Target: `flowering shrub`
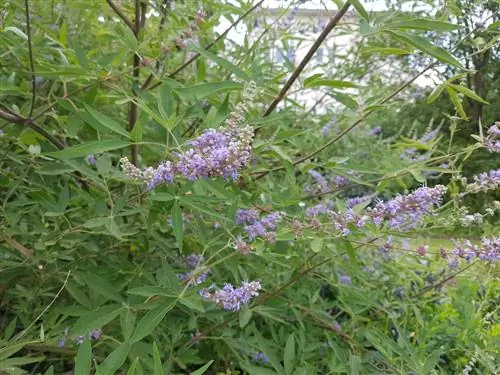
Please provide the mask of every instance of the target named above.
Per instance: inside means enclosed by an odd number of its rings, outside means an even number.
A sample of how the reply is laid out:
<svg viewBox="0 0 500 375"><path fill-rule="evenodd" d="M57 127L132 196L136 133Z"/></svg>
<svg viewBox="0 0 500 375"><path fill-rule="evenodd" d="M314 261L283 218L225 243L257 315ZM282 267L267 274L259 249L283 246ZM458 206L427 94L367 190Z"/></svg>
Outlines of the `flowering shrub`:
<svg viewBox="0 0 500 375"><path fill-rule="evenodd" d="M1 158L0 311L0 373L13 374L281 374L421 374L496 373L499 369L498 263L500 251L498 211L499 170L476 170L474 175L462 174L463 165L486 148L493 152L498 142L498 122L485 128L485 134L458 151L442 139L458 118L449 112L449 121L420 132L390 133L369 118L386 110L409 83L382 83L371 67L374 60L387 64L377 52L410 54L461 70L461 63L448 51L427 41L424 32L439 33L441 38L456 37L457 26L442 19L421 19L398 13L386 18L370 17L358 2L310 26L298 18L303 0L295 4L270 28L238 45L216 30L221 15L230 12L248 29L269 22L257 10L261 3L239 9L233 2L113 1L55 1L50 10L40 2L12 0L1 6L0 129ZM317 28L363 37L367 50L347 51L345 55L362 57L369 68L359 75L360 61L344 58L332 71L310 74L292 61L276 64L268 54L279 40L287 48L293 26L299 25L304 40L317 40ZM481 98L451 82L442 83L461 115L461 95L480 102ZM290 86L296 95L324 90L335 102L304 103L303 97L293 101ZM354 22L336 23L348 8Z"/></svg>

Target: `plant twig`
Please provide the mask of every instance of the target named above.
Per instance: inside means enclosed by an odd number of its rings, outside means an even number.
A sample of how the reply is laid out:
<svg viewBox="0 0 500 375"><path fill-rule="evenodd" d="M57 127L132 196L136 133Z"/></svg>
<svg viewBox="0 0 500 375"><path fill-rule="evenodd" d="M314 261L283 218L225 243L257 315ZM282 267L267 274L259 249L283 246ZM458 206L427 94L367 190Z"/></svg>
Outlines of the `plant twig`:
<svg viewBox="0 0 500 375"><path fill-rule="evenodd" d="M29 60L31 77L32 89L32 96L29 114L27 118L31 118L34 108L36 97L36 81L34 64L33 53L31 33L30 15L29 6L29 1L25 0L25 9L26 25L28 42L28 46Z"/></svg>
<svg viewBox="0 0 500 375"><path fill-rule="evenodd" d="M233 23L221 34L213 41L203 49L208 50L216 44L221 40L226 37L229 32L239 23L251 13L259 7L265 0L261 0L250 9L242 15ZM174 77L201 56L201 53L196 53L182 65L174 71L168 74L169 79ZM162 82L159 82L149 87L150 90L155 88L162 84ZM144 90L148 89L147 85L143 85L142 89Z"/></svg>
<svg viewBox="0 0 500 375"><path fill-rule="evenodd" d="M71 270L69 270L63 283L63 284L54 297L51 301L35 319L30 323L28 327L18 334L12 341L13 342L17 341L22 338L35 323L48 311L58 298L66 286L69 279L70 273L71 275Z"/></svg>
<svg viewBox="0 0 500 375"><path fill-rule="evenodd" d="M116 4L111 0L107 0L107 2L109 5L115 12L124 22L132 31L135 31L135 28L133 24L128 18Z"/></svg>
<svg viewBox="0 0 500 375"><path fill-rule="evenodd" d="M272 113L277 106L285 96L288 91L292 85L300 75L315 53L324 41L329 34L336 26L340 20L348 10L351 4L347 1L339 10L327 25L323 31L316 40L300 63L285 84L279 93L267 109L263 115L265 117Z"/></svg>
<svg viewBox="0 0 500 375"><path fill-rule="evenodd" d="M145 9L141 4L141 0L135 0L135 8L134 33L137 40L140 33L141 25L145 23ZM138 116L137 93L133 86L132 89L133 98L130 103L128 118L128 131L130 132L134 129ZM133 59L133 85L138 84L140 72L141 57L135 51ZM131 144L131 162L137 167L139 163L139 153L137 144Z"/></svg>
<svg viewBox="0 0 500 375"><path fill-rule="evenodd" d="M65 147L63 143L58 139L47 131L37 124L32 120L25 118L15 114L10 113L0 110L0 118L12 123L29 127L30 128L45 137L52 144L59 149L63 149Z"/></svg>
<svg viewBox="0 0 500 375"><path fill-rule="evenodd" d="M14 239L6 235L5 234L2 238L4 241L12 247L19 251L25 258L33 258L33 250L27 248Z"/></svg>

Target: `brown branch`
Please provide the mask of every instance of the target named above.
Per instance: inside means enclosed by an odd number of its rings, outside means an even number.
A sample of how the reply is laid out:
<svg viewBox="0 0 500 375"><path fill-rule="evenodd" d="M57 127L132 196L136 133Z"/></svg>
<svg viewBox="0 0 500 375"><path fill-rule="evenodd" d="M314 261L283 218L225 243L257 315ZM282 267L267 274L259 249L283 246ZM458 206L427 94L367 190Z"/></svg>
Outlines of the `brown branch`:
<svg viewBox="0 0 500 375"><path fill-rule="evenodd" d="M26 258L33 258L33 254L34 254L33 250L27 248L14 239L6 235L3 235L2 239L8 244L12 247L17 250Z"/></svg>
<svg viewBox="0 0 500 375"><path fill-rule="evenodd" d="M43 136L51 143L59 149L63 149L65 147L63 143L58 139L40 126L30 119L25 118L15 114L10 113L0 110L0 118L12 123L29 127L30 128Z"/></svg>
<svg viewBox="0 0 500 375"><path fill-rule="evenodd" d="M135 7L134 34L137 40L141 31L141 27L145 22L145 16L146 10L144 6L142 5L141 0L135 0ZM128 118L128 131L130 132L134 129L138 116L137 93L134 88L132 88L133 98L130 104ZM140 72L141 58L136 51L133 58L133 85L138 84ZM131 144L131 161L135 166L139 166L139 153L137 144Z"/></svg>
<svg viewBox="0 0 500 375"><path fill-rule="evenodd" d="M34 64L32 44L31 31L30 17L29 6L28 0L25 0L25 7L26 27L27 31L29 60L31 77L32 85L32 96L30 109L29 113L28 118L31 118L34 108L36 96L36 81Z"/></svg>
<svg viewBox="0 0 500 375"><path fill-rule="evenodd" d="M347 1L339 10L331 20L320 35L316 40L298 66L292 74L281 90L277 96L262 116L265 117L272 113L276 107L281 101L285 96L287 92L295 81L298 78L317 50L321 45L329 34L336 26L340 20L348 10L351 4Z"/></svg>
<svg viewBox="0 0 500 375"><path fill-rule="evenodd" d="M261 0L250 9L242 15L232 24L220 35L203 49L208 50L216 44L221 40L226 37L229 32L240 22L261 5L265 0ZM201 53L196 53L181 66L174 71L168 74L168 78L172 78L174 77L201 56ZM144 90L148 89L150 81L149 76L142 88ZM158 82L149 88L149 89L153 89L159 86L163 82ZM147 81L148 85L146 85Z"/></svg>
<svg viewBox="0 0 500 375"><path fill-rule="evenodd" d="M107 2L109 5L115 12L124 22L131 30L135 32L135 28L133 24L128 18L121 10L112 0L107 0Z"/></svg>

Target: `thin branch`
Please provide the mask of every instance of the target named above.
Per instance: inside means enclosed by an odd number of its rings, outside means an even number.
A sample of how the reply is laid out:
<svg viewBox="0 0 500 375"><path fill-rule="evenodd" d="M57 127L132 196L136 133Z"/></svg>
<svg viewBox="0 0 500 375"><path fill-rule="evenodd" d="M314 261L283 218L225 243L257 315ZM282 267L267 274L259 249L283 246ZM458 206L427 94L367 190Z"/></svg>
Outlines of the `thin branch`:
<svg viewBox="0 0 500 375"><path fill-rule="evenodd" d="M6 235L5 234L2 238L5 242L18 251L25 257L23 258L33 258L33 254L34 254L33 250L27 248L21 244L16 240Z"/></svg>
<svg viewBox="0 0 500 375"><path fill-rule="evenodd" d="M336 26L340 20L348 10L351 4L348 2L346 2L330 21L318 38L316 40L300 63L290 77L281 90L277 96L262 116L265 117L272 113L276 107L281 101L285 96L288 91L292 85L300 75L315 53L324 41L329 34Z"/></svg>
<svg viewBox="0 0 500 375"><path fill-rule="evenodd" d="M30 128L43 136L51 143L59 149L63 149L65 147L63 143L58 139L47 131L41 127L32 120L0 110L0 118L12 123L29 127Z"/></svg>
<svg viewBox="0 0 500 375"><path fill-rule="evenodd" d="M67 283L69 279L70 273L71 275L71 269L67 274L63 284L54 297L51 301L44 309L29 325L29 326L13 339L13 342L17 341L24 336L33 325L46 313L55 302L58 298L66 286Z"/></svg>
<svg viewBox="0 0 500 375"><path fill-rule="evenodd" d="M431 290L439 287L461 274L472 267L478 263L478 261L476 260L468 265L462 269L445 278L439 282L435 284L433 284L423 289L417 293L412 296L412 298L419 297Z"/></svg>
<svg viewBox="0 0 500 375"><path fill-rule="evenodd" d="M112 0L107 0L107 2L109 5L115 12L124 22L131 30L135 32L135 28L131 21L128 18L121 10Z"/></svg>
<svg viewBox="0 0 500 375"><path fill-rule="evenodd" d="M29 4L28 0L25 0L25 10L26 24L28 43L29 60L31 77L32 85L32 96L30 109L29 113L28 118L31 118L34 108L36 96L36 86L35 69L34 64L32 44L31 31L30 19Z"/></svg>
<svg viewBox="0 0 500 375"><path fill-rule="evenodd" d="M142 15L146 13L146 9L142 5L141 0L135 0L135 8L134 33L137 40L141 30L141 26L145 21L145 15L142 21ZM136 90L132 87L133 98L130 104L128 118L128 131L131 132L134 128L137 121L138 115L137 94ZM136 51L133 58L133 87L138 84L140 73L141 58ZM137 144L131 144L131 162L137 167L139 163L139 153Z"/></svg>
<svg viewBox="0 0 500 375"><path fill-rule="evenodd" d="M205 47L205 50L208 50L216 44L221 40L226 37L226 36L234 27L251 13L259 7L265 0L261 0L250 9L242 15L227 29L212 42ZM172 78L174 77L201 56L200 53L196 53L181 66L174 71L168 74L168 78ZM150 89L154 89L163 83L161 81L148 88ZM142 89L144 90L148 89L147 85L143 85Z"/></svg>

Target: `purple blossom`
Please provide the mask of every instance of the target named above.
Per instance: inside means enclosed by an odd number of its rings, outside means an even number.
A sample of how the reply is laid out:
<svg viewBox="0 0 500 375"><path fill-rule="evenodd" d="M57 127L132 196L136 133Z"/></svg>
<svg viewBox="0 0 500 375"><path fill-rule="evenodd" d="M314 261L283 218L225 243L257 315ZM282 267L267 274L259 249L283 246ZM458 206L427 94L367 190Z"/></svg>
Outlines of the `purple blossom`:
<svg viewBox="0 0 500 375"><path fill-rule="evenodd" d="M58 347L62 347L61 348L65 346L66 338L67 337L62 337L62 338L58 340Z"/></svg>
<svg viewBox="0 0 500 375"><path fill-rule="evenodd" d="M187 285L191 286L198 285L205 282L210 272L210 269L202 270L205 271L200 273L200 270L196 269L199 265L205 261L203 255L191 254L183 258L186 265L191 268L191 270L183 274L178 275L180 280L187 283Z"/></svg>
<svg viewBox="0 0 500 375"><path fill-rule="evenodd" d="M265 353L261 352L255 352L252 356L252 360L256 362L260 362L266 364L270 363L270 359L269 358Z"/></svg>
<svg viewBox="0 0 500 375"><path fill-rule="evenodd" d="M464 259L469 262L477 258L488 263L497 263L500 256L500 237L495 237L489 238L483 237L480 244L472 244L470 240L458 241L454 241L454 249L451 251L455 258L450 258L454 264L458 265L458 258ZM450 266L450 259L449 264Z"/></svg>
<svg viewBox="0 0 500 375"><path fill-rule="evenodd" d="M276 236L274 232L276 230L277 222L281 219L282 214L278 212L274 212L267 215L259 219L257 212L247 212L251 210L247 210L246 212L242 212L239 217L241 222L250 222L250 224L245 226L244 228L248 236L250 241L251 241L257 238L261 238L265 239L269 242L275 242ZM238 216L237 219L238 222Z"/></svg>
<svg viewBox="0 0 500 375"><path fill-rule="evenodd" d="M90 165L95 166L97 162L97 160L93 154L89 154L86 158L86 162Z"/></svg>
<svg viewBox="0 0 500 375"><path fill-rule="evenodd" d="M249 303L252 298L259 295L258 291L262 289L261 284L257 281L248 282L243 280L241 287L235 288L230 284L225 284L223 288L211 293L209 289L204 289L200 290L200 295L204 298L210 300L220 307L226 310L236 312L240 310L242 305Z"/></svg>
<svg viewBox="0 0 500 375"><path fill-rule="evenodd" d="M197 265L203 263L204 261L205 260L203 255L191 254L185 257L184 256L184 260L185 264L191 268L195 268Z"/></svg>
<svg viewBox="0 0 500 375"><path fill-rule="evenodd" d="M75 338L75 342L78 346L79 344L80 346L81 342L82 344L85 338L83 335L80 335Z"/></svg>
<svg viewBox="0 0 500 375"><path fill-rule="evenodd" d="M251 224L258 220L259 216L259 212L255 209L238 209L236 213L236 218L235 220L237 225L244 223L249 224Z"/></svg>
<svg viewBox="0 0 500 375"><path fill-rule="evenodd" d="M370 132L369 130L368 135L372 137L376 137L380 135L382 132L382 128L381 126L377 126L377 127L370 129Z"/></svg>
<svg viewBox="0 0 500 375"><path fill-rule="evenodd" d="M206 281L207 278L210 270L207 270L207 272L204 272L198 275L196 275L195 271L189 271L184 274L178 275L179 279L184 282L187 282L187 285L191 286L195 286L200 284Z"/></svg>
<svg viewBox="0 0 500 375"><path fill-rule="evenodd" d="M320 203L311 207L308 207L305 212L305 215L311 217L315 217L321 214L325 214L329 212L333 207L333 202L329 201L324 203Z"/></svg>
<svg viewBox="0 0 500 375"><path fill-rule="evenodd" d="M197 138L189 142L190 148L183 152L174 153L175 161L165 161L156 168L149 167L142 171L130 163L127 158L121 158L120 163L122 168L128 176L136 180L143 180L150 191L162 183L171 184L176 176L182 175L190 180L213 177L221 177L236 180L240 170L246 167L251 157L251 145L253 138L253 128L248 125L244 125L246 105L252 100L256 89L255 84L252 83L244 89L244 103L239 103L226 121L226 126L221 129L208 129Z"/></svg>
<svg viewBox="0 0 500 375"><path fill-rule="evenodd" d="M339 278L339 282L342 284L348 285L352 284L352 280L349 276L345 275L341 275Z"/></svg>
<svg viewBox="0 0 500 375"><path fill-rule="evenodd" d="M432 209L440 204L447 189L442 185L438 185L432 188L422 187L410 194L406 195L399 195L387 202L380 202L371 210L370 215L374 223L378 226L382 225L383 220L388 220L390 228L407 229L416 226L421 219L426 215L430 213Z"/></svg>
<svg viewBox="0 0 500 375"><path fill-rule="evenodd" d="M102 334L102 330L100 329L93 329L89 334L89 339L92 340L99 340Z"/></svg>
<svg viewBox="0 0 500 375"><path fill-rule="evenodd" d="M329 135L330 133L333 129L336 124L336 117L334 117L324 125L321 130L322 135L325 136Z"/></svg>
<svg viewBox="0 0 500 375"><path fill-rule="evenodd" d="M361 216L351 209L348 209L344 212L340 212L330 211L330 217L331 221L335 229L341 231L343 236L346 236L350 234L349 226L354 225L359 228L365 227L366 220L365 216Z"/></svg>
<svg viewBox="0 0 500 375"><path fill-rule="evenodd" d="M491 170L486 173L482 173L473 177L474 183L468 184L465 188L467 192L476 193L482 191L494 190L500 186L500 169L495 170Z"/></svg>
<svg viewBox="0 0 500 375"><path fill-rule="evenodd" d="M484 146L491 152L500 152L500 121L496 121L488 130L487 133L488 135L484 141Z"/></svg>
<svg viewBox="0 0 500 375"><path fill-rule="evenodd" d="M346 200L346 207L348 208L352 208L357 205L368 201L372 199L372 196L361 196L357 197L349 198Z"/></svg>
<svg viewBox="0 0 500 375"><path fill-rule="evenodd" d="M326 178L320 173L313 169L309 171L309 175L316 181L315 189L313 190L321 192L325 192L329 191L329 184Z"/></svg>
<svg viewBox="0 0 500 375"><path fill-rule="evenodd" d="M380 251L384 253L386 253L393 248L393 240L392 235L389 235L387 238L386 242L380 247Z"/></svg>
<svg viewBox="0 0 500 375"><path fill-rule="evenodd" d="M340 324L336 321L335 320L332 324L332 327L335 331L340 332L341 332L341 328Z"/></svg>

